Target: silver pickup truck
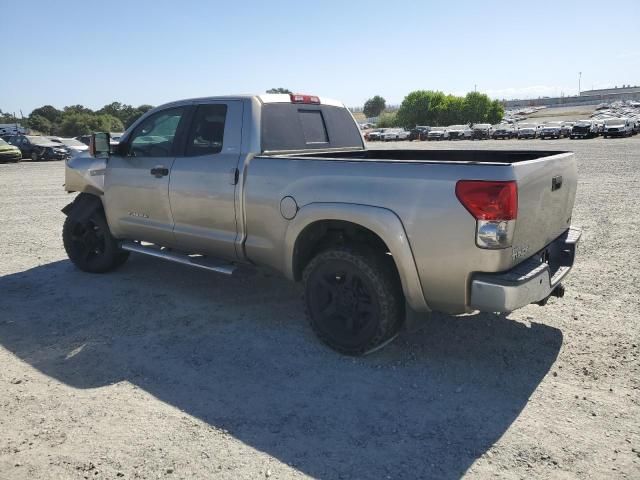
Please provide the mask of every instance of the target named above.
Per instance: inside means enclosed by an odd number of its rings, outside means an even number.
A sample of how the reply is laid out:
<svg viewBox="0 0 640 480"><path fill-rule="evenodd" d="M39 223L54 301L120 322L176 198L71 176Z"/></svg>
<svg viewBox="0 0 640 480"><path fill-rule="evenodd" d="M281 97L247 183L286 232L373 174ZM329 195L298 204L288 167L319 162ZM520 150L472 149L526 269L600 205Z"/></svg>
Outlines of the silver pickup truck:
<svg viewBox="0 0 640 480"><path fill-rule="evenodd" d="M213 97L172 102L148 112L128 129L114 148L107 133L94 134L90 156L72 158L66 165L66 191L81 193L63 210L67 217L63 229L64 246L71 261L84 272L105 272L122 265L131 251L230 275L239 263L271 267L294 281L304 281L304 301L312 328L330 347L352 356L369 352L394 338L404 322L406 305L417 312L439 311L454 314L476 311L505 312L533 303L544 304L550 296L563 296L562 281L571 269L580 232L570 225L577 182L576 163L572 153L547 151L367 150L351 112L338 102L312 95L272 95Z"/></svg>

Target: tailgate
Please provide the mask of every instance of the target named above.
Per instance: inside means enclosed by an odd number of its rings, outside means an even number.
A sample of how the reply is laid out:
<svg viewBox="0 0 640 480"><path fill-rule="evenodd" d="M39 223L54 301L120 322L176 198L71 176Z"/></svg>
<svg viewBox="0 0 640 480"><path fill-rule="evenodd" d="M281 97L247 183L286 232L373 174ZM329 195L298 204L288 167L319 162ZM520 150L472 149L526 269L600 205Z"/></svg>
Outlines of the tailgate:
<svg viewBox="0 0 640 480"><path fill-rule="evenodd" d="M570 225L577 185L577 169L574 154L569 152L542 158L513 164L514 173L518 186L518 211L513 243L513 264L519 263L542 249L568 229Z"/></svg>

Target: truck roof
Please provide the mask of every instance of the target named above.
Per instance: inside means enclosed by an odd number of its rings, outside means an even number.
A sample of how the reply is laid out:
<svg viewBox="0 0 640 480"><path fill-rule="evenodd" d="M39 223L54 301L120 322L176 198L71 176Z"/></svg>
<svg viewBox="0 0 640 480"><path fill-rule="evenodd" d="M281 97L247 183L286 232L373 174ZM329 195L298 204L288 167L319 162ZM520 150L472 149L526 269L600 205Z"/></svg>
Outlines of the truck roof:
<svg viewBox="0 0 640 480"><path fill-rule="evenodd" d="M200 97L178 100L161 105L155 108L163 107L194 102L213 101L217 100L221 101L230 100L239 100L256 99L264 104L271 103L292 103L290 94L237 94L235 95L228 95L216 96ZM345 107L343 103L337 100L325 97L312 95L320 100L320 104L341 107ZM300 94L302 95L309 96L308 94Z"/></svg>

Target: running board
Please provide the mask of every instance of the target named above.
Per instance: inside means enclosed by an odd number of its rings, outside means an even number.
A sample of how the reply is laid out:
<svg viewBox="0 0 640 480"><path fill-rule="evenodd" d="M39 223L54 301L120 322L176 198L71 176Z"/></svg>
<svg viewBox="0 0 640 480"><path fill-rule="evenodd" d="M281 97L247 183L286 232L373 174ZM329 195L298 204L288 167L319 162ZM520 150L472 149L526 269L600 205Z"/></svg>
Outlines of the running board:
<svg viewBox="0 0 640 480"><path fill-rule="evenodd" d="M122 250L143 254L173 262L193 267L199 268L224 274L231 275L235 269L235 265L221 261L216 261L200 255L189 255L182 253L175 252L166 248L151 244L142 244L138 242L126 241L120 243Z"/></svg>

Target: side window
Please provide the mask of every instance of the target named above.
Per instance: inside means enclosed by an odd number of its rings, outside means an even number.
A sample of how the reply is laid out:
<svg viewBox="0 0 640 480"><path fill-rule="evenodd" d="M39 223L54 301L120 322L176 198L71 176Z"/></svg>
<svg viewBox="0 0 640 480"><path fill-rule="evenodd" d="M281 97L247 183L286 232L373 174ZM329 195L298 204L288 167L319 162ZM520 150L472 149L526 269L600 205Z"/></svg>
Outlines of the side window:
<svg viewBox="0 0 640 480"><path fill-rule="evenodd" d="M227 111L227 105L223 104L208 104L198 106L190 129L187 136L185 156L197 156L220 153L222 151L225 122Z"/></svg>
<svg viewBox="0 0 640 480"><path fill-rule="evenodd" d="M136 127L129 140L128 154L132 156L147 157L165 157L173 155L173 146L177 130L185 111L186 107L178 107L159 112L149 117Z"/></svg>

